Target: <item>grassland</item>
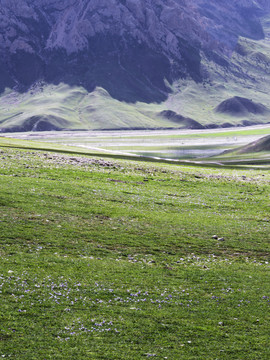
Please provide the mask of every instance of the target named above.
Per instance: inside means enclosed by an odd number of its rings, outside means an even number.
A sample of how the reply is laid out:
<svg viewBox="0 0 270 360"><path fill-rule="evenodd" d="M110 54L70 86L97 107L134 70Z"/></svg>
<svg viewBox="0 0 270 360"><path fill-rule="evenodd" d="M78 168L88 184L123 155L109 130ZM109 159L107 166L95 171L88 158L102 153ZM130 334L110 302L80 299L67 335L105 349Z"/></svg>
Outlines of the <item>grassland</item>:
<svg viewBox="0 0 270 360"><path fill-rule="evenodd" d="M270 172L258 170L195 167L156 162L132 161L124 159L79 153L72 154L71 149L49 144L35 144L36 148L29 142L0 139L0 237L1 241L0 286L1 305L0 312L0 356L15 359L140 359L153 357L159 359L269 359L269 235L270 231L269 202Z"/></svg>

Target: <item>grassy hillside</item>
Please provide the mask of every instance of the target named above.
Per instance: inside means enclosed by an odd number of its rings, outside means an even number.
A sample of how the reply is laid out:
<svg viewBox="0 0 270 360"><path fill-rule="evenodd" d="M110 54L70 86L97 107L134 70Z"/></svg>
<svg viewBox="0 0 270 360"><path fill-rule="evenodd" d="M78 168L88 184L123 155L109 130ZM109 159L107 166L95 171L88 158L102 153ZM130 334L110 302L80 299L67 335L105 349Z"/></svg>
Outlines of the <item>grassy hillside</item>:
<svg viewBox="0 0 270 360"><path fill-rule="evenodd" d="M102 88L98 88L90 94L84 88L72 87L64 84L56 85L45 85L40 84L27 93L21 94L7 91L6 95L1 97L0 106L0 128L5 129L11 129L14 131L28 131L35 130L35 124L40 120L45 121L49 124L47 130L58 129L80 130L93 129L149 128L172 127L176 127L176 124L159 118L150 113L150 115L140 110L140 108L114 99ZM35 122L31 121L33 117L37 120Z"/></svg>
<svg viewBox="0 0 270 360"><path fill-rule="evenodd" d="M151 357L162 359L269 359L268 335L269 315L269 173L259 170L216 169L124 160L59 152L59 145L37 144L40 150L23 149L31 144L10 140L0 140L0 231L1 247L0 280L1 302L0 353L4 358L21 359L137 359Z"/></svg>
<svg viewBox="0 0 270 360"><path fill-rule="evenodd" d="M264 152L270 152L270 136L266 136L262 138L243 147L237 150L236 150L238 154L245 153Z"/></svg>
<svg viewBox="0 0 270 360"><path fill-rule="evenodd" d="M240 147L233 148L224 152L218 156L215 156L207 160L220 162L224 165L230 165L255 166L259 167L264 166L265 170L269 169L270 159L270 135L258 138L259 139Z"/></svg>
<svg viewBox="0 0 270 360"><path fill-rule="evenodd" d="M256 41L240 37L236 48L229 56L227 66L222 66L208 59L207 57L203 58L204 67L209 80L201 84L197 84L191 81L183 80L175 83L173 87L173 92L165 103L168 108L184 116L191 117L204 125L214 124L224 126L242 124L247 122L256 124L269 122L270 118L269 114L261 115L251 113L236 117L228 114L220 114L215 112L215 108L223 102L234 97L242 97L264 105L269 109L270 107L269 98L270 70L269 72L270 56L270 16L263 18L263 25L265 33L265 39L260 41Z"/></svg>

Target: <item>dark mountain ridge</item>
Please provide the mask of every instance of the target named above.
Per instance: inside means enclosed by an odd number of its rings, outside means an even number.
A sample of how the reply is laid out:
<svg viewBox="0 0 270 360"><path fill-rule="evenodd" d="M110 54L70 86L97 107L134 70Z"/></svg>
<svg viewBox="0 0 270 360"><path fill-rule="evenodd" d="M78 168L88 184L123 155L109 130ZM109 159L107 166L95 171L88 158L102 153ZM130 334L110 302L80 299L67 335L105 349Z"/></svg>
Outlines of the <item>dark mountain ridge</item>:
<svg viewBox="0 0 270 360"><path fill-rule="evenodd" d="M33 0L0 0L0 33L1 75L0 92L6 88L16 86L20 91L24 91L36 81L42 79L51 83L58 83L62 81L69 84L83 85L90 92L97 86L103 87L114 97L122 101L143 101L148 102L164 100L169 89L164 80L171 84L177 78L188 76L199 82L203 80L201 69L201 50L216 62L230 53L235 47L239 36L261 39L265 36L259 18L268 8L267 1L240 1L230 0L225 3L217 0L211 2L198 0L135 0L104 0L100 1L78 0Z"/></svg>

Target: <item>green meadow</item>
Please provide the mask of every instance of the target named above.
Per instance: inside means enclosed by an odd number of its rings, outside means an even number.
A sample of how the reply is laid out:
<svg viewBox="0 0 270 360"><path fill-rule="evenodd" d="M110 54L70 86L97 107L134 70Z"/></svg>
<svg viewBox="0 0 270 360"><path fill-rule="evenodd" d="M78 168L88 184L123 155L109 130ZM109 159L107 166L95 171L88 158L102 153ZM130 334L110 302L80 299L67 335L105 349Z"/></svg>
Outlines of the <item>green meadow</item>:
<svg viewBox="0 0 270 360"><path fill-rule="evenodd" d="M173 163L97 153L61 145L0 138L0 299L0 357L10 359L107 359L211 359L268 360L270 356L269 341L270 300L269 255L270 214L269 207L270 173L263 169L219 166L215 167L196 164Z"/></svg>

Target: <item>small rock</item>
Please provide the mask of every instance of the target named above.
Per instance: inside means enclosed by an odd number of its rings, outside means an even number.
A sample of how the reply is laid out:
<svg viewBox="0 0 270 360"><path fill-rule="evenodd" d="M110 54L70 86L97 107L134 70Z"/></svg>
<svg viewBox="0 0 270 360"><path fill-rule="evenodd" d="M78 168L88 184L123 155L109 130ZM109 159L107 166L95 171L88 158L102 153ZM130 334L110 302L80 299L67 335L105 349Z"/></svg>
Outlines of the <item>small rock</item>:
<svg viewBox="0 0 270 360"><path fill-rule="evenodd" d="M213 235L212 238L213 239L218 239L218 236L217 235Z"/></svg>
<svg viewBox="0 0 270 360"><path fill-rule="evenodd" d="M217 241L224 241L226 240L222 237L217 239L219 240Z"/></svg>

